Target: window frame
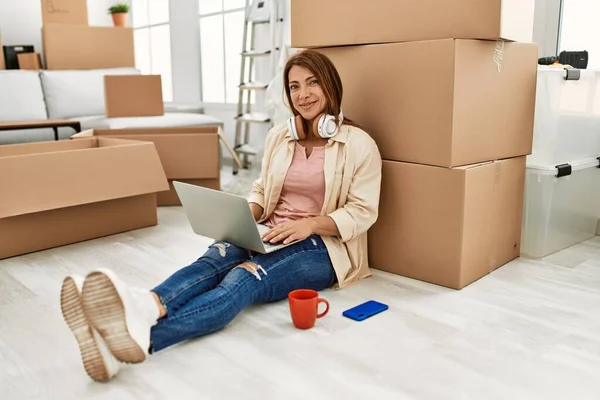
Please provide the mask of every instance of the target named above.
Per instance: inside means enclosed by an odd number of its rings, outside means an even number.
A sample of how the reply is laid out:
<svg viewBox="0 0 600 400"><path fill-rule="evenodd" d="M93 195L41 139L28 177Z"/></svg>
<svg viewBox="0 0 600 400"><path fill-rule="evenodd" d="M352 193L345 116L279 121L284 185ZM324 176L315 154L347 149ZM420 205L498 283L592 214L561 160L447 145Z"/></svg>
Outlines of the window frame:
<svg viewBox="0 0 600 400"><path fill-rule="evenodd" d="M201 87L200 94L200 98L203 104L220 108L235 110L237 106L237 100L234 102L227 102L227 64L226 43L225 38L226 32L225 15L240 12L245 12L246 6L224 10L225 1L221 0L221 10L203 14L201 14L198 8L198 23L199 41L200 51L199 49L200 59L199 72ZM202 69L202 39L201 28L202 18L221 16L222 22L222 34L223 64L223 80L222 84L224 102L206 102L204 98L204 75ZM239 61L241 65L241 55L240 55ZM236 81L236 87L240 83Z"/></svg>
<svg viewBox="0 0 600 400"><path fill-rule="evenodd" d="M155 74L152 67L153 65L152 37L151 32L152 28L168 26L169 33L171 36L171 15L166 22L154 23L149 23L150 17L149 6L153 0L144 0L146 3L147 17L148 23L144 25L136 26L135 21L134 13L131 12L132 21L131 26L135 35L135 31L147 29L148 35L148 50L150 65L150 74ZM169 61L171 64L170 73L171 87L170 100L163 100L166 102L173 102L175 97L174 88L174 82L172 62L172 58L173 48L171 40L169 44L170 52ZM131 5L132 11L134 6L133 1L131 1ZM171 0L167 0L170 8Z"/></svg>

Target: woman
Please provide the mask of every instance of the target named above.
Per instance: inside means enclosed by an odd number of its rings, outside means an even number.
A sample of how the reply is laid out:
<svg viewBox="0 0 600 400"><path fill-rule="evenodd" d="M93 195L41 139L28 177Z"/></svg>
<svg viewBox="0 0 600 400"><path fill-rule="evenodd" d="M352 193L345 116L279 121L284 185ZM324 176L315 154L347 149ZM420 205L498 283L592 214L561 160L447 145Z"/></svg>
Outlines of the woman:
<svg viewBox="0 0 600 400"><path fill-rule="evenodd" d="M197 261L175 273L153 290L129 287L109 270L92 271L86 278L71 276L64 280L61 295L63 316L77 339L86 371L94 380L107 381L118 372L120 362L140 363L150 354L189 339L215 332L225 327L246 307L252 304L283 300L294 289L305 288L319 291L335 285L342 288L370 275L367 258L367 231L377 220L382 161L376 144L368 135L343 116L341 109L342 93L341 80L332 62L320 53L308 49L291 57L284 68L284 87L294 115L287 123L274 127L267 136L261 174L254 184L249 197L249 205L257 222L266 224L271 229L262 237L266 242L290 244L271 254L256 254L228 243L216 242Z"/></svg>

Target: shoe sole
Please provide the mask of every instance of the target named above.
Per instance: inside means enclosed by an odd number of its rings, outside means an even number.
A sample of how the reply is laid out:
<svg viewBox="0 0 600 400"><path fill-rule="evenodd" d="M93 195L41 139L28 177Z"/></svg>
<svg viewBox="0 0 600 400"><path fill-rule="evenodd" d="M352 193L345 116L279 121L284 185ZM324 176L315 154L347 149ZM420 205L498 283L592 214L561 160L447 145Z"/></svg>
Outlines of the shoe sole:
<svg viewBox="0 0 600 400"><path fill-rule="evenodd" d="M61 291L61 310L65 321L71 330L77 341L79 347L84 368L88 375L96 381L105 382L110 379L108 369L104 361L100 350L92 332L92 327L86 317L84 311L80 292L76 284L72 278L68 277L64 279Z"/></svg>
<svg viewBox="0 0 600 400"><path fill-rule="evenodd" d="M107 275L96 270L87 276L84 283L83 307L90 322L104 339L111 352L117 360L126 363L140 363L146 360L146 354L133 338L128 329L126 321L125 307L116 287Z"/></svg>

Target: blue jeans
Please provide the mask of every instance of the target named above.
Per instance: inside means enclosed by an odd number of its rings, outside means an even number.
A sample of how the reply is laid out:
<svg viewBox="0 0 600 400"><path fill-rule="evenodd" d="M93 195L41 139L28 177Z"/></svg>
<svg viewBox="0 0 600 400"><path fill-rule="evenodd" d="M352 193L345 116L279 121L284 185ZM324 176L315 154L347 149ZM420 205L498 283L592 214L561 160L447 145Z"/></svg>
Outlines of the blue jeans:
<svg viewBox="0 0 600 400"><path fill-rule="evenodd" d="M262 303L279 301L285 299L291 291L302 288L312 289L318 291L328 288L336 282L336 276L328 252L320 236L312 235L307 239L269 254L254 254L249 251L227 243L221 242L214 243L203 256L190 265L176 272L153 290L161 300L167 312L151 330L151 352L156 352L186 340L219 331L229 323L246 307L254 303ZM234 268L245 261L249 261L260 267L255 274L244 268Z"/></svg>

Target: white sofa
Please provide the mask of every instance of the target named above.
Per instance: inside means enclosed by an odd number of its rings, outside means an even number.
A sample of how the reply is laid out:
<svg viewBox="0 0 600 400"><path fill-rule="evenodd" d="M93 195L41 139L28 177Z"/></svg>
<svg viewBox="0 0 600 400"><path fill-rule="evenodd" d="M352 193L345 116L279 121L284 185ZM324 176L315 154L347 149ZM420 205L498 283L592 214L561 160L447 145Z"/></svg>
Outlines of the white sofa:
<svg viewBox="0 0 600 400"><path fill-rule="evenodd" d="M103 77L108 74L141 74L136 68L114 68L116 69L35 71L13 70L0 71L0 122L54 119L66 119L80 121L82 129L105 128L171 127L182 126L223 125L221 120L204 114L201 105L180 105L172 103L165 103L165 115L155 117L106 118L105 113L104 82ZM54 131L50 128L7 131L0 131L0 145L5 144L54 140ZM59 128L59 139L67 139L75 132L70 128Z"/></svg>

